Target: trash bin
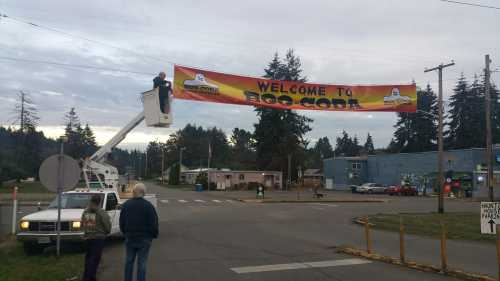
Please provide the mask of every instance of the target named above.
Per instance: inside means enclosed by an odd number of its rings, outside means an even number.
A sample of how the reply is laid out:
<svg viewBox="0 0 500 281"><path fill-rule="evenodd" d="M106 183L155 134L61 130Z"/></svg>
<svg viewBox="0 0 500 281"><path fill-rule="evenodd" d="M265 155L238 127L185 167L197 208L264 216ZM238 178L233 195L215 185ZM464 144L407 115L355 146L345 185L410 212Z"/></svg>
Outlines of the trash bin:
<svg viewBox="0 0 500 281"><path fill-rule="evenodd" d="M195 184L196 191L198 192L202 192L203 190L203 185L201 184Z"/></svg>

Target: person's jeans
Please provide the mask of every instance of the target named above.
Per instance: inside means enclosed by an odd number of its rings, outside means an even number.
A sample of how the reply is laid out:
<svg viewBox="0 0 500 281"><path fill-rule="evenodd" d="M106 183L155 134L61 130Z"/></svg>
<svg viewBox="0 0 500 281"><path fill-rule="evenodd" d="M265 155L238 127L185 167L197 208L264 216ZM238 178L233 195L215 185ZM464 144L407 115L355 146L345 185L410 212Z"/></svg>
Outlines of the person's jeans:
<svg viewBox="0 0 500 281"><path fill-rule="evenodd" d="M146 281L146 268L149 251L151 245L152 239L150 238L126 238L125 242L126 250L125 276L124 281L132 281L134 264L137 256L137 281Z"/></svg>
<svg viewBox="0 0 500 281"><path fill-rule="evenodd" d="M86 246L85 265L83 279L83 281L96 281L96 275L102 254L103 249L104 245L104 239L90 239L86 241Z"/></svg>

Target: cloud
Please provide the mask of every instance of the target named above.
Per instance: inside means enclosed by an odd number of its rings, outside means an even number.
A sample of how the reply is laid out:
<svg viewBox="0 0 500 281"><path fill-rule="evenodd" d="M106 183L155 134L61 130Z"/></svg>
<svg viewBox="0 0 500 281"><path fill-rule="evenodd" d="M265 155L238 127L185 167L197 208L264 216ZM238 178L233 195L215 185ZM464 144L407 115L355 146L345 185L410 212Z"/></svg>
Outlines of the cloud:
<svg viewBox="0 0 500 281"><path fill-rule="evenodd" d="M457 65L444 71L444 96L448 99L456 79L462 71L468 78L482 71L485 53L489 53L494 61L493 68L498 67L500 55L500 40L494 27L500 24L498 11L453 5L437 1L406 0L354 1L350 0L328 1L238 1L221 0L215 1L124 1L115 0L103 1L91 0L83 2L53 0L49 1L8 1L2 5L5 14L97 40L103 44L87 41L4 19L0 20L0 51L3 56L62 62L72 64L124 69L147 73L165 72L172 77L172 62L243 75L260 76L275 51L282 53L293 47L302 60L305 74L313 82L353 84L408 83L414 79L421 87L428 83L437 90L437 73L423 73L424 68L454 59ZM138 95L152 86L153 76L0 60L0 124L8 124L18 90L28 90L38 107L42 129L57 133L55 129L63 124L65 112L74 106L82 121L95 129L101 144L143 109ZM175 101L173 128L158 131L142 126L133 131L125 142L131 145L139 145L148 141L168 137L169 133L191 123L203 126L217 126L230 133L234 126L251 130L257 119L251 107L180 101ZM311 141L327 135L333 143L343 129L363 140L370 131L377 147L387 146L391 138L396 117L394 113L302 112L314 119L313 131L308 134ZM500 82L500 73L494 73L492 79ZM491 0L484 4L495 4Z"/></svg>

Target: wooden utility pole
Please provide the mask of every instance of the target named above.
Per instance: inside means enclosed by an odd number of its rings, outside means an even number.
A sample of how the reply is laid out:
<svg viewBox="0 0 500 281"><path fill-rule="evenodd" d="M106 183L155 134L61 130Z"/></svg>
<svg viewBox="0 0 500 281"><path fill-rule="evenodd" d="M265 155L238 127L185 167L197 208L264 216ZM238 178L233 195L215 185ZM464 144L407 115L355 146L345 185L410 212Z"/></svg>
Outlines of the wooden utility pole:
<svg viewBox="0 0 500 281"><path fill-rule="evenodd" d="M491 61L489 55L485 55L485 85L486 119L486 152L487 174L487 179L486 183L489 190L489 200L492 201L494 200L493 187L493 179L492 156L492 142L491 119L491 106L490 83L490 69L489 69Z"/></svg>
<svg viewBox="0 0 500 281"><path fill-rule="evenodd" d="M291 163L292 155L290 152L288 155L288 167L287 172L288 170L287 175L287 192L290 188L291 182Z"/></svg>
<svg viewBox="0 0 500 281"><path fill-rule="evenodd" d="M438 213L444 213L444 193L443 189L444 185L443 157L443 97L442 74L443 69L450 66L452 66L456 63L452 62L446 65L440 64L439 66L429 69L425 69L424 73L432 71L438 70L439 83L438 106L438 159L438 185L439 190L438 203Z"/></svg>
<svg viewBox="0 0 500 281"><path fill-rule="evenodd" d="M165 155L164 151L164 147L161 147L162 153L161 171L161 183L164 184L164 155L165 157L164 153Z"/></svg>

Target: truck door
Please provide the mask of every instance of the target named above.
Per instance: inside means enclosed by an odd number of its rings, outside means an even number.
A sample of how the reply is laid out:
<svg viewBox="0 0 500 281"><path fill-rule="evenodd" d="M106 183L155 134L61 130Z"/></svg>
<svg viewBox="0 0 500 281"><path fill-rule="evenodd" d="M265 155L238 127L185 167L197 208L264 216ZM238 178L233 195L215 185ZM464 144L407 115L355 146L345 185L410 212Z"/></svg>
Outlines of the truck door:
<svg viewBox="0 0 500 281"><path fill-rule="evenodd" d="M105 209L110 217L112 226L111 233L112 234L118 233L119 231L119 219L120 211L116 209L118 204L117 196L113 193L108 193L106 201L106 207Z"/></svg>

